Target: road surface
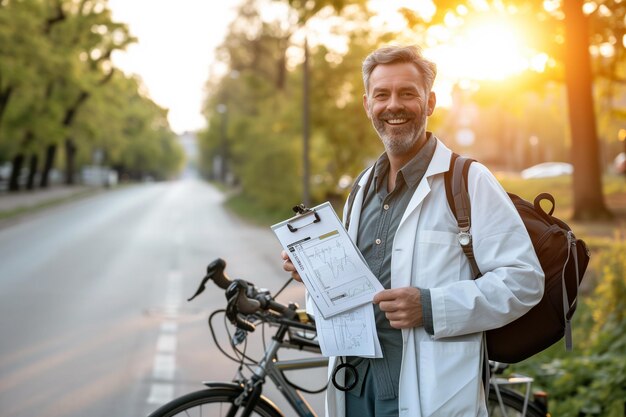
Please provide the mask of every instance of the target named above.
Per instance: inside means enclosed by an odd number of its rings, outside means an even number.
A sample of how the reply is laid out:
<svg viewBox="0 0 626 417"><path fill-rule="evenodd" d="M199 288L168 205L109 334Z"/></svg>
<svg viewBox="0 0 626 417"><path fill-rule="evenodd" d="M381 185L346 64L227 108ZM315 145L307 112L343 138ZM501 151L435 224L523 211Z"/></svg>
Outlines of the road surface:
<svg viewBox="0 0 626 417"><path fill-rule="evenodd" d="M230 276L244 278L276 292L288 278L280 268L279 243L268 228L248 225L222 208L223 195L213 187L198 180L189 179L175 182L144 184L120 188L40 212L0 230L0 414L4 417L77 417L144 416L169 399L202 388L202 380L231 380L238 366L221 356L211 338L205 321L211 311L224 306L224 293L211 285L206 292L192 303L185 302L195 291L208 263L219 256L226 259ZM315 390L324 384L324 370L314 370L292 376L295 381ZM292 283L278 300L303 303L301 284ZM274 390L265 391L289 416L293 413ZM319 414L323 408L323 395L306 396ZM260 332L256 332L252 350L258 353Z"/></svg>

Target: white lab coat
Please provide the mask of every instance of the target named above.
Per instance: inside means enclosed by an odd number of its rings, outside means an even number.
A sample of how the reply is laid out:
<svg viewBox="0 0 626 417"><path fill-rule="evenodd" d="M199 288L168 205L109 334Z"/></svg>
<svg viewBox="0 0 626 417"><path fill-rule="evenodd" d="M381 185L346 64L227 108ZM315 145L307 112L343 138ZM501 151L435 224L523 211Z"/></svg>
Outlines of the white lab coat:
<svg viewBox="0 0 626 417"><path fill-rule="evenodd" d="M424 177L411 199L398 227L392 247L391 288L410 287L430 288L433 312L434 336L430 336L422 327L402 330L403 348L398 400L401 417L452 417L487 416L481 378L483 331L501 326L521 316L539 301L543 293L544 276L523 223L507 195L495 178L482 164L471 164L468 181L471 204L472 234L475 256L483 276L477 280L472 279L471 269L457 239L458 226L447 204L443 173L449 169L451 151L438 140L436 150ZM344 394L329 384L326 401L326 417L345 417ZM363 187L369 175L364 175L352 209L349 236L356 241L363 196ZM329 358L329 374L334 369L336 358Z"/></svg>

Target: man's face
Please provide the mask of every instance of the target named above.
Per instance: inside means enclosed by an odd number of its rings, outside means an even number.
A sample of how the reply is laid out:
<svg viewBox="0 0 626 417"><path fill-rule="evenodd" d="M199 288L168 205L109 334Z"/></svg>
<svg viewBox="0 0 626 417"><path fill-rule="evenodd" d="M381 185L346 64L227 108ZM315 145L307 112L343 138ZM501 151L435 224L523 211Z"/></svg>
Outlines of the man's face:
<svg viewBox="0 0 626 417"><path fill-rule="evenodd" d="M397 63L386 65L377 65L370 75L368 91L364 98L364 105L366 112L383 143L387 152L393 155L401 155L417 152L426 140L426 120L433 112L436 100L434 93L426 91L422 76L417 68L412 63Z"/></svg>

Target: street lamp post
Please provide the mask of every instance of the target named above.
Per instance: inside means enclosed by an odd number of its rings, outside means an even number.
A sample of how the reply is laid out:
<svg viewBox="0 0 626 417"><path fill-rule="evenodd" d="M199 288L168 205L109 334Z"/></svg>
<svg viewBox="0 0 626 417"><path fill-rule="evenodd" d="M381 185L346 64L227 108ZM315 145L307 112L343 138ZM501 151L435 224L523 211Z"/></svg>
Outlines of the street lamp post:
<svg viewBox="0 0 626 417"><path fill-rule="evenodd" d="M305 36L304 45L303 81L303 116L302 114L303 141L303 203L306 207L310 207L310 201L309 178L310 174L309 157L309 61L308 39Z"/></svg>
<svg viewBox="0 0 626 417"><path fill-rule="evenodd" d="M221 116L221 131L220 152L221 156L220 173L220 179L222 183L226 183L226 179L228 171L227 162L228 154L227 131L227 113L228 109L226 104L221 103L217 105L217 111Z"/></svg>

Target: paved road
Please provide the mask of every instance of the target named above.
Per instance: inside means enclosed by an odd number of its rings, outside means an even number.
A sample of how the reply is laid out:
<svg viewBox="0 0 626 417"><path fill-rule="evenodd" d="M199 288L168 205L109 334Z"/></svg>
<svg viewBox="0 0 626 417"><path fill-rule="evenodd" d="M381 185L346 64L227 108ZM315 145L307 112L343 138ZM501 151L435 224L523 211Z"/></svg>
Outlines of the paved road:
<svg viewBox="0 0 626 417"><path fill-rule="evenodd" d="M223 292L214 286L191 304L185 301L195 290L208 262L217 257L226 258L231 276L246 278L274 291L281 287L286 277L280 268L279 245L269 229L246 225L222 208L223 195L210 186L194 179L177 182L146 184L110 191L40 212L0 231L0 414L4 417L143 416L173 396L199 389L201 380L230 380L237 366L221 356L210 337L206 323L209 312L224 305ZM324 384L323 370L293 376L295 380L312 389ZM302 287L293 283L279 300L302 302ZM322 395L307 396L318 412L322 406ZM271 391L267 391L280 407L288 407Z"/></svg>

